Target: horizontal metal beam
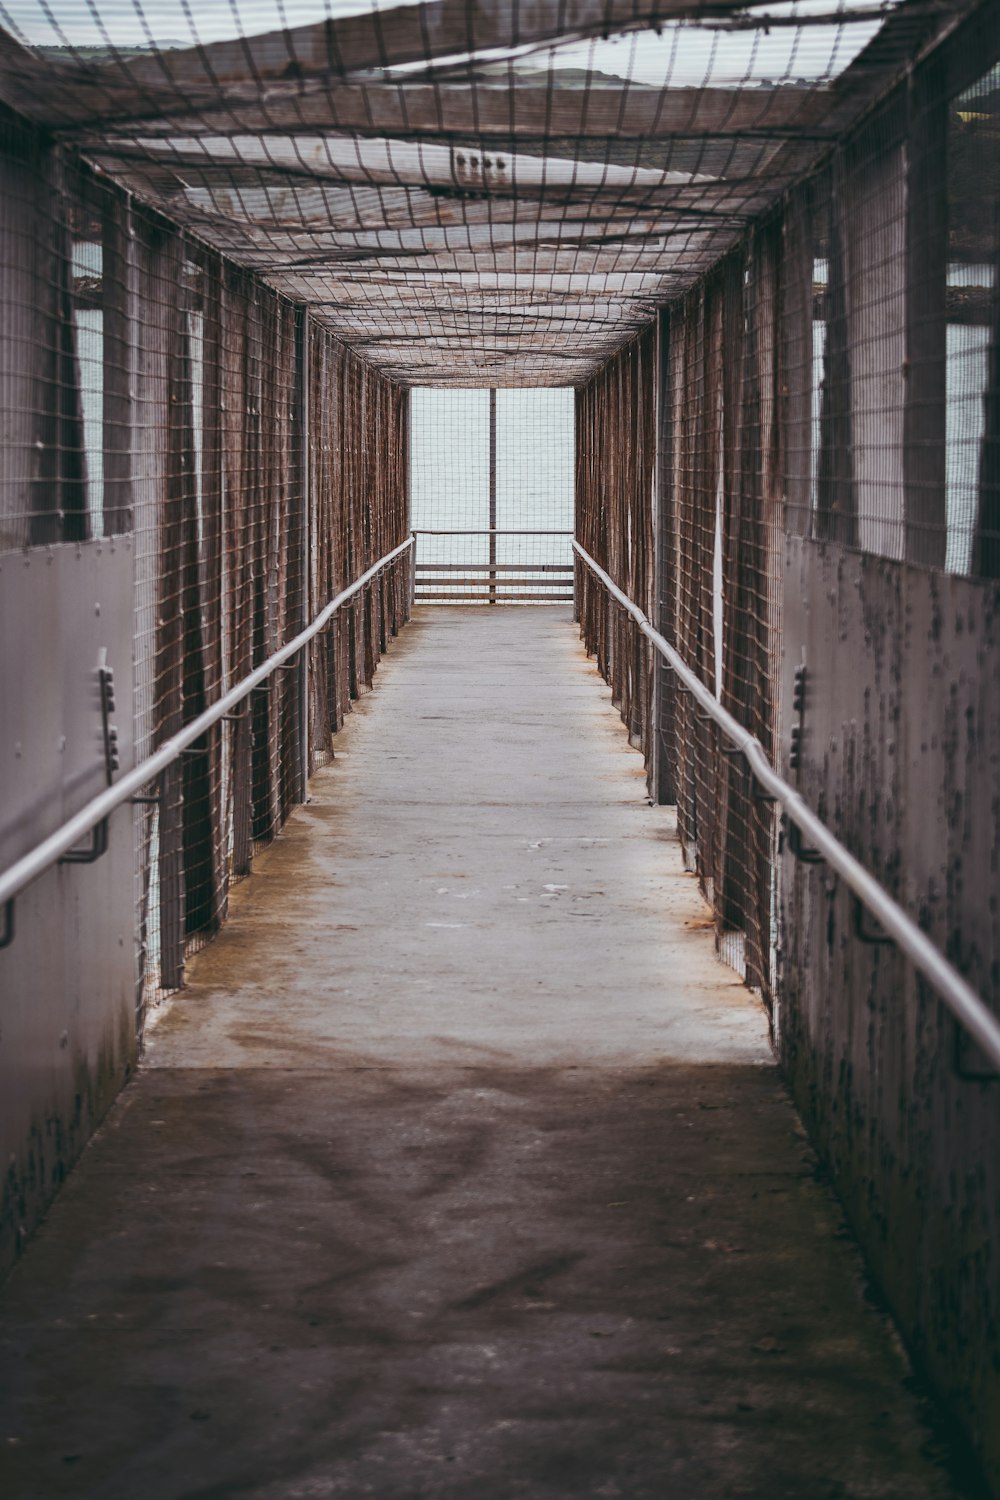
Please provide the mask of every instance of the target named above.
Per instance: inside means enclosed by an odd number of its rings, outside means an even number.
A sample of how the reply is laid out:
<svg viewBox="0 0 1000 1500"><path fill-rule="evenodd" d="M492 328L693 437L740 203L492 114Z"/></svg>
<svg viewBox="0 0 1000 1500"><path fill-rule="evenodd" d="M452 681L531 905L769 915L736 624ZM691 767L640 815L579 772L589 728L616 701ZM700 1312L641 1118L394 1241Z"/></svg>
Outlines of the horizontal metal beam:
<svg viewBox="0 0 1000 1500"><path fill-rule="evenodd" d="M493 604L532 602L551 604L567 603L572 601L573 595L569 591L564 595L525 593L507 595L497 594L494 598L485 588L476 593L438 592L425 595L417 594L415 603L444 602L459 602L488 605Z"/></svg>
<svg viewBox="0 0 1000 1500"><path fill-rule="evenodd" d="M467 572L471 571L490 572L513 572L522 574L551 573L562 573L573 574L574 564L532 564L527 562L513 563L483 562L456 563L418 562L416 570L419 583L423 571L437 573L449 571Z"/></svg>
<svg viewBox="0 0 1000 1500"><path fill-rule="evenodd" d="M529 530L471 529L429 529L417 528L412 531L412 536L488 536L492 535L501 536L563 536L572 537L573 533L569 530L545 530L533 529Z"/></svg>
<svg viewBox="0 0 1000 1500"><path fill-rule="evenodd" d="M326 81L312 93L300 90L276 97L272 91L242 106L227 98L194 113L181 95L157 116L144 104L140 116L112 121L116 132L141 127L145 135L326 130L391 135L399 139L550 139L564 137L602 141L662 141L676 136L728 138L756 133L769 139L812 133L820 124L831 103L829 89L786 85L750 89L710 87L657 88L623 81L618 87L555 87L543 72L539 77L440 83L411 82L404 77L392 82L344 83ZM103 143L105 135L86 129L73 138L83 148Z"/></svg>
<svg viewBox="0 0 1000 1500"><path fill-rule="evenodd" d="M416 581L417 590L430 587L465 587L481 591L489 591L496 589L532 588L537 589L566 589L568 580L564 577L544 578L522 575L497 577L491 581L489 577L437 576L437 569L430 569L431 576L422 576L418 573ZM496 574L499 570L494 564L491 571Z"/></svg>
<svg viewBox="0 0 1000 1500"><path fill-rule="evenodd" d="M509 195L519 190L603 194L647 198L651 193L690 187L710 186L717 195L731 192L731 184L690 172L503 152L484 153L449 145L427 144L387 137L365 137L328 133L291 136L280 134L191 135L103 137L99 158L155 162L178 169L218 167L263 169L271 173L282 169L315 182L355 182L365 185L433 187Z"/></svg>
<svg viewBox="0 0 1000 1500"><path fill-rule="evenodd" d="M54 833L0 874L0 907L8 903L76 845L113 812L141 792L197 740L234 709L323 630L335 613L396 559L415 546L412 534L331 600L314 620L306 627L156 751L62 825Z"/></svg>
<svg viewBox="0 0 1000 1500"><path fill-rule="evenodd" d="M995 1066L1000 1070L1000 1022L966 981L914 921L860 862L856 860L796 791L774 770L760 741L742 726L709 690L636 605L574 538L572 545L576 554L632 619L676 675L683 686L741 754L758 785L782 806L786 815L813 850L836 872L900 950L925 978Z"/></svg>

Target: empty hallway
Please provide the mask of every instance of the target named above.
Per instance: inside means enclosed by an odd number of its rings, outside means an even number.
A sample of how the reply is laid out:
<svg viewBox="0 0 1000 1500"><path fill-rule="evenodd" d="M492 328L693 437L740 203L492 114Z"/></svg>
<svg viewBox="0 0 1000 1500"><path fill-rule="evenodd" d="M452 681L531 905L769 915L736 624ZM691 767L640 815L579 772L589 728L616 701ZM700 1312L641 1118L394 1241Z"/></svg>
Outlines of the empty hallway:
<svg viewBox="0 0 1000 1500"><path fill-rule="evenodd" d="M146 1056L0 1293L0 1488L6 1500L185 1500L376 1496L380 1500L667 1500L875 1500L943 1500L964 1495L888 1325L866 1296L860 1258L778 1078L761 1004L715 956L708 909L681 861L670 809L649 807L642 765L565 609L502 609L418 609L336 741L336 757L234 897L228 926L190 965L189 983L148 1030Z"/></svg>
<svg viewBox="0 0 1000 1500"><path fill-rule="evenodd" d="M0 17L0 1500L357 1500L1000 1500L1000 3L989 0L301 0L5 0Z"/></svg>

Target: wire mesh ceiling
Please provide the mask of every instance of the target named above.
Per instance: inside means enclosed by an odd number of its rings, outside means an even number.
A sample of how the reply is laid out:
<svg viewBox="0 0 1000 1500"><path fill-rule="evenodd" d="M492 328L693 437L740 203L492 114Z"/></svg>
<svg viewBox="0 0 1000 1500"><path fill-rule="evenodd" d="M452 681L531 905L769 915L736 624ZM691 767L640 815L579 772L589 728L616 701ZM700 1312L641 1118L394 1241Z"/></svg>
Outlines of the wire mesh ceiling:
<svg viewBox="0 0 1000 1500"><path fill-rule="evenodd" d="M207 244L258 273L397 381L414 385L515 386L582 384L667 301L685 291L843 133L927 43L972 6L965 0L787 0L766 8L725 0L434 0L382 10L365 0L207 0L195 10L179 0L0 0L0 97Z"/></svg>

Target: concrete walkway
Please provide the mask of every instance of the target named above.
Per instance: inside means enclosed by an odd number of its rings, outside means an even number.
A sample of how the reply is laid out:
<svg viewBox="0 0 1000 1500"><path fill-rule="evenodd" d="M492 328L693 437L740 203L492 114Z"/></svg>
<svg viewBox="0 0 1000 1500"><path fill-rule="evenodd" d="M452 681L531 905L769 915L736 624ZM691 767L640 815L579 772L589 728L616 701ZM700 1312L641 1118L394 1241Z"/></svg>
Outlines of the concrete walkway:
<svg viewBox="0 0 1000 1500"><path fill-rule="evenodd" d="M380 1500L722 1500L831 1500L959 1496L891 1334L864 1296L859 1263L773 1067L761 1010L716 956L694 880L682 872L669 813L646 805L642 768L565 611L423 609L391 652L301 811L234 898L231 924L191 966L189 987L152 1029L146 1065L83 1160L0 1297L0 1493L8 1500L192 1500L375 1496Z"/></svg>

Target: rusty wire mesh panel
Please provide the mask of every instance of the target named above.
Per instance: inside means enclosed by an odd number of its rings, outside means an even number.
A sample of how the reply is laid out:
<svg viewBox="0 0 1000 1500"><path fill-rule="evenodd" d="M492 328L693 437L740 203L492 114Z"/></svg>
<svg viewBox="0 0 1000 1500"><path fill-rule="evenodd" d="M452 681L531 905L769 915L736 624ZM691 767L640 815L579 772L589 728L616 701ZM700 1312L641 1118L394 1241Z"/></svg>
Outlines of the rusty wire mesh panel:
<svg viewBox="0 0 1000 1500"><path fill-rule="evenodd" d="M653 536L654 417L656 340L655 329L638 336L577 395L576 538L630 598L651 615L654 595ZM630 619L586 570L577 565L577 607L586 648L597 656L598 666L611 685L613 700L627 726L632 743L648 752L652 663L649 646Z"/></svg>
<svg viewBox="0 0 1000 1500"><path fill-rule="evenodd" d="M777 671L780 652L779 567L783 514L778 453L777 398L779 374L777 330L780 226L769 224L756 231L671 315L667 329L672 417L670 486L677 550L675 593L666 605L670 634L680 653L729 710L773 754ZM683 691L675 692L669 744L665 745L678 807L678 827L688 866L697 872L714 912L720 951L770 1003L775 983L776 958L773 910L774 821L769 805L756 800L743 759L727 753L717 730Z"/></svg>
<svg viewBox="0 0 1000 1500"><path fill-rule="evenodd" d="M408 528L408 393L385 380L322 329L312 329L309 356L310 397L309 437L315 536L310 615L406 538ZM410 595L409 563L404 559L376 579L334 617L326 631L313 643L310 743L314 764L330 755L330 738L342 724L353 700L370 688L380 656L408 616Z"/></svg>
<svg viewBox="0 0 1000 1500"><path fill-rule="evenodd" d="M457 0L383 6L371 0L235 0L193 8L179 0L121 5L114 0L3 0L0 98L77 149L145 201L300 304L380 368L406 384L489 388L582 385L649 320L656 306L683 293L804 173L925 42L974 0L936 0L935 6L863 0L833 7L801 0L774 15L730 0L708 7L669 0L572 0L560 6L470 5Z"/></svg>
<svg viewBox="0 0 1000 1500"><path fill-rule="evenodd" d="M649 357L639 386L620 357L580 393L577 461L578 535L586 549L653 618L690 667L781 766L779 723L785 530L894 560L993 577L997 554L997 293L1000 73L982 61L998 51L997 23L980 15L920 66L786 198L780 213L762 216L740 243L661 316L658 368ZM660 727L684 853L714 909L720 950L772 1004L780 980L776 890L779 833L771 806L756 799L741 757L725 753L715 728L683 692L663 687ZM652 717L635 688L647 678L603 588L583 569L578 584L584 637L609 681L636 743L653 751ZM651 610L641 560L644 530L617 497L647 492L636 474L655 382L659 407L659 593ZM899 871L881 870L891 890Z"/></svg>
<svg viewBox="0 0 1000 1500"><path fill-rule="evenodd" d="M565 389L437 390L418 387L411 392L411 478L412 524L417 536L416 601L447 603L566 603L572 598L573 452L574 392Z"/></svg>
<svg viewBox="0 0 1000 1500"><path fill-rule="evenodd" d="M198 396L192 429L171 466L179 488L177 529L159 535L160 631L156 644L155 741L189 719L295 635L339 592L407 536L405 460L406 396L319 329L305 330L303 314L244 272L208 255L195 281L204 286L191 391ZM304 701L301 661L281 669L187 759L155 811L157 844L149 865L159 890L145 904L150 937L146 987L169 988L180 981L184 955L219 926L231 882L250 872L255 848L273 839L301 794L305 776L331 752L331 739L354 699L371 686L380 655L409 613L409 580L402 558L351 600L309 648L308 701ZM182 640L176 634L175 589L186 628ZM184 386L166 400L184 409Z"/></svg>
<svg viewBox="0 0 1000 1500"><path fill-rule="evenodd" d="M977 576L994 576L997 528L988 409L995 378L989 369L995 302L1000 180L996 121L1000 112L1000 78L984 61L996 47L995 29L980 19L969 23L953 44L924 60L905 87L895 89L862 128L832 152L823 169L792 194L785 210L782 332L787 372L786 463L789 529L885 556Z"/></svg>
<svg viewBox="0 0 1000 1500"><path fill-rule="evenodd" d="M4 549L127 541L134 560L133 676L134 708L134 760L143 760L300 631L330 599L407 536L407 393L365 364L283 297L28 128L7 121L0 141L2 297L0 344L6 436L0 459L0 545ZM278 832L354 697L370 684L381 652L408 614L410 589L406 559L376 577L311 648L306 702L301 662L280 671L165 771L134 810L137 885L135 935L140 1017L151 996L182 983L184 958L224 921L230 884L251 870L254 849Z"/></svg>

